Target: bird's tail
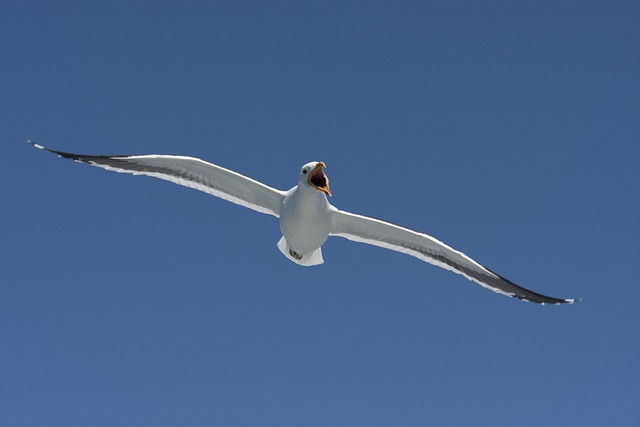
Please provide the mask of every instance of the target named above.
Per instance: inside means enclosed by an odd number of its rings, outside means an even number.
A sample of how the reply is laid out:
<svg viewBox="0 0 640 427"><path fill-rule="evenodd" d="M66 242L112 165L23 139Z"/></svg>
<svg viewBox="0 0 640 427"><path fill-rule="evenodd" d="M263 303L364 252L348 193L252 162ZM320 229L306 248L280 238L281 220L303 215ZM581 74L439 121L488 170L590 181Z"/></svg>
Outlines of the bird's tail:
<svg viewBox="0 0 640 427"><path fill-rule="evenodd" d="M321 248L318 248L313 251L303 254L299 254L290 248L289 244L283 236L277 244L278 249L290 260L300 265L305 266L310 266L322 264L324 262L322 254Z"/></svg>

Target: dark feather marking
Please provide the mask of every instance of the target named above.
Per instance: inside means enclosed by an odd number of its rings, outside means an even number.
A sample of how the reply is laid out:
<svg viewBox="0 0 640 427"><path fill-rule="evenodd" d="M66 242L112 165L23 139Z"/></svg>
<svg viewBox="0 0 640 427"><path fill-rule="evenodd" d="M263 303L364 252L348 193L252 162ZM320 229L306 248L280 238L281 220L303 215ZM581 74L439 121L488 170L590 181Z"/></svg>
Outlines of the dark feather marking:
<svg viewBox="0 0 640 427"><path fill-rule="evenodd" d="M402 247L449 266L487 285L510 294L519 299L539 303L561 304L571 302L564 299L547 296L527 289L520 286L489 269L483 266L486 270L495 275L496 277L484 274L462 266L454 262L445 256L431 252L422 246L409 244L405 242L397 241L390 239L386 239L385 242L395 246ZM392 222L374 217L369 216L367 217L381 222L391 224L400 228L424 235L424 233ZM376 240L370 237L364 237L372 240ZM359 215L365 218L368 216Z"/></svg>

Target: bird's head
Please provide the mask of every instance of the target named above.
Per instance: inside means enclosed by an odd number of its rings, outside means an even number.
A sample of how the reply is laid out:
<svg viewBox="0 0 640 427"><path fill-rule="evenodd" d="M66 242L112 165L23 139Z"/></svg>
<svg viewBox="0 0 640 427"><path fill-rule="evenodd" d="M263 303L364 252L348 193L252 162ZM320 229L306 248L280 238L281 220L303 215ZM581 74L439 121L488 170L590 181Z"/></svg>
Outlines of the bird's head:
<svg viewBox="0 0 640 427"><path fill-rule="evenodd" d="M326 166L323 162L311 162L304 165L301 169L298 179L299 184L315 189L331 196L331 192L329 186L329 180L323 171Z"/></svg>

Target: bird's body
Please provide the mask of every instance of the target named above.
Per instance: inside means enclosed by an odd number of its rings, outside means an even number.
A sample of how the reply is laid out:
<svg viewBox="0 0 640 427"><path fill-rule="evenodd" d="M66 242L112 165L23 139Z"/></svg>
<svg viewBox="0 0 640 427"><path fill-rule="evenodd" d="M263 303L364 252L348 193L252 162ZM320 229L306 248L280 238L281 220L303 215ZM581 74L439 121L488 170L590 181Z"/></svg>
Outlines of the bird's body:
<svg viewBox="0 0 640 427"><path fill-rule="evenodd" d="M289 191L282 204L279 218L280 226L283 237L278 246L285 256L298 264L307 266L321 264L323 260L321 252L321 247L329 237L331 222L332 207L329 203L324 193L304 187L296 186Z"/></svg>
<svg viewBox="0 0 640 427"><path fill-rule="evenodd" d="M574 299L564 299L545 296L521 287L486 268L462 253L426 234L382 220L339 210L329 203L326 196L331 194L328 179L324 172L325 164L321 162L311 162L304 165L299 172L297 185L287 191L278 190L235 172L193 157L165 155L109 156L82 155L53 150L31 142L35 147L54 153L60 156L118 172L147 175L199 190L260 212L278 217L282 236L277 246L286 257L299 265L308 266L323 264L322 246L330 236L336 236L389 249L407 254L462 275L475 282L498 293L543 304L573 303Z"/></svg>

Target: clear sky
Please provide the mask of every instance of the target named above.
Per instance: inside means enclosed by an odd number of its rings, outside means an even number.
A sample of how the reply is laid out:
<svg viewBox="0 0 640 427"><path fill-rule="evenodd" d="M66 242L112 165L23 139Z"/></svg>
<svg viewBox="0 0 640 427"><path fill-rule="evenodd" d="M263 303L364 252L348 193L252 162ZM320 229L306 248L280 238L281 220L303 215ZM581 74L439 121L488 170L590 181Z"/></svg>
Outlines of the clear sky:
<svg viewBox="0 0 640 427"><path fill-rule="evenodd" d="M0 425L5 426L565 426L640 425L639 245L640 183L640 7L637 1L321 1L40 2L6 0L0 6L0 137L4 151L0 290ZM400 254L332 237L324 247L325 265L305 269L285 259L275 246L281 234L276 220L196 191L149 178L121 175L60 159L25 144L27 138L60 150L94 154L180 154L196 156L248 175L283 190L294 186L300 165L312 160L325 161L334 196L330 201L342 209L384 218L434 235L523 286L553 296L584 299L578 305L555 307L524 303L488 291L462 277Z"/></svg>

